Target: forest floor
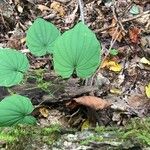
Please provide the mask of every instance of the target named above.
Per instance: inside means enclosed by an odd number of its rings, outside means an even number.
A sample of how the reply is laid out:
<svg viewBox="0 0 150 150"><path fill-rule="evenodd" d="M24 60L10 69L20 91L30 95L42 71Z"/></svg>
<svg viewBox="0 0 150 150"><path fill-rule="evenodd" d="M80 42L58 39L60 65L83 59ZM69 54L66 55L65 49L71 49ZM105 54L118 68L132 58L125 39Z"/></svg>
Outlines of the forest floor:
<svg viewBox="0 0 150 150"><path fill-rule="evenodd" d="M9 95L15 93L29 97L35 107L34 113L37 118L38 122L37 126L29 126L19 125L14 127L4 128L0 128L0 149L25 150L37 150L60 149L64 150L103 149L150 149L150 4L149 0L86 0L82 1L85 24L95 33L102 46L102 52L101 65L95 75L85 80L75 77L65 80L57 76L53 68L52 60L48 61L46 56L40 57L36 57L31 54L26 45L26 32L29 27L37 17L41 17L57 26L62 33L71 28L80 21L80 10L77 0L9 0L0 0L0 47L6 47L16 49L27 55L30 62L30 69L23 81L22 84L8 88L0 87L0 100ZM97 102L97 97L101 102L100 107Z"/></svg>

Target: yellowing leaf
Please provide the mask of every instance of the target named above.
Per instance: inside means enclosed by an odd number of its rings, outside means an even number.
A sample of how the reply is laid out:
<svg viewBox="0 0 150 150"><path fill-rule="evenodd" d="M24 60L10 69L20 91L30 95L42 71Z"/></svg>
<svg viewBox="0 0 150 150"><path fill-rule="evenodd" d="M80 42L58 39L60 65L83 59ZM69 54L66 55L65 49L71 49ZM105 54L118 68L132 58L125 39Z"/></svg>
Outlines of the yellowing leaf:
<svg viewBox="0 0 150 150"><path fill-rule="evenodd" d="M116 88L112 88L111 90L110 88L110 92L113 94L117 94L119 95L123 92L121 90Z"/></svg>
<svg viewBox="0 0 150 150"><path fill-rule="evenodd" d="M81 131L86 130L84 129L89 129L91 127L90 124L89 120L85 120L82 125L81 127Z"/></svg>
<svg viewBox="0 0 150 150"><path fill-rule="evenodd" d="M43 107L38 109L40 110L39 111L42 116L46 118L48 117L49 113L48 109Z"/></svg>
<svg viewBox="0 0 150 150"><path fill-rule="evenodd" d="M121 71L122 67L121 65L115 62L112 61L108 64L110 64L109 67L110 70L117 72Z"/></svg>
<svg viewBox="0 0 150 150"><path fill-rule="evenodd" d="M114 71L114 72L118 72L121 71L122 67L121 65L114 61L110 60L105 60L102 65L101 68L107 67L108 69Z"/></svg>
<svg viewBox="0 0 150 150"><path fill-rule="evenodd" d="M150 61L144 57L142 58L141 58L140 62L144 64L150 65Z"/></svg>
<svg viewBox="0 0 150 150"><path fill-rule="evenodd" d="M58 13L59 13L60 16L64 16L65 14L65 10L64 9L59 2L54 1L51 5L50 7L55 11Z"/></svg>
<svg viewBox="0 0 150 150"><path fill-rule="evenodd" d="M105 59L101 65L101 68L104 68L108 66L109 62L110 61L106 59L106 61Z"/></svg>
<svg viewBox="0 0 150 150"><path fill-rule="evenodd" d="M148 98L150 98L150 83L145 87L145 91Z"/></svg>

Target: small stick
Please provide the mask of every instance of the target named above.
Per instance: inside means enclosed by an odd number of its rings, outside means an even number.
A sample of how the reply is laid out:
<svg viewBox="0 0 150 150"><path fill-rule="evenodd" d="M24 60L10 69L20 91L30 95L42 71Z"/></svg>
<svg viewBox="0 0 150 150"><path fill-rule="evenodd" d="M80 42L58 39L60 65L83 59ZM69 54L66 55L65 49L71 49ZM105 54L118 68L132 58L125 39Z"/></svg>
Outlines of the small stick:
<svg viewBox="0 0 150 150"><path fill-rule="evenodd" d="M141 17L145 15L150 14L150 10L149 10L147 11L146 11L140 14L130 18L126 19L125 19L119 22L123 23L127 22L132 21ZM106 30L108 30L116 26L116 23L115 25L111 25L105 28L95 30L94 32L97 33L102 32Z"/></svg>
<svg viewBox="0 0 150 150"><path fill-rule="evenodd" d="M94 80L94 77L96 76L97 73L100 71L101 68L101 66L104 62L109 54L111 49L112 49L113 46L115 43L120 33L119 31L118 34L116 35L115 39L112 38L110 43L110 46L106 54L102 60L101 64L100 64L99 68L96 70L96 72L93 74L93 76L91 77L90 86L92 86ZM117 33L119 26L117 26L115 32L114 32L114 36ZM113 36L112 37L113 37Z"/></svg>
<svg viewBox="0 0 150 150"><path fill-rule="evenodd" d="M1 10L0 9L0 13L2 21L5 27L6 28L7 28L3 15Z"/></svg>

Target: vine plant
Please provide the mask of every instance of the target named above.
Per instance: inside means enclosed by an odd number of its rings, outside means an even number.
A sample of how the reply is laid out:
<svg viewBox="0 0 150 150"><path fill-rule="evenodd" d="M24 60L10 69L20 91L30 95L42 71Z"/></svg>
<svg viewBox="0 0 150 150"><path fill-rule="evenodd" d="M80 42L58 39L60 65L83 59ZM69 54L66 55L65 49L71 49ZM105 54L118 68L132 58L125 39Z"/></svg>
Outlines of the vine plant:
<svg viewBox="0 0 150 150"><path fill-rule="evenodd" d="M54 68L55 72L63 78L70 78L74 74L81 78L86 78L90 76L95 72L99 65L101 60L101 46L94 33L82 22L77 23L73 28L65 32L61 35L60 31L51 23L41 18L37 18L27 31L26 44L32 54L36 56L43 56L47 54L52 55L53 59ZM10 126L23 123L30 124L36 124L36 119L32 116L32 112L34 108L30 100L26 97L19 95L12 95L3 99L0 103L0 126ZM25 74L29 68L29 64L28 60L26 56L20 52L16 50L7 48L0 48L0 86L10 87L18 84L22 81Z"/></svg>

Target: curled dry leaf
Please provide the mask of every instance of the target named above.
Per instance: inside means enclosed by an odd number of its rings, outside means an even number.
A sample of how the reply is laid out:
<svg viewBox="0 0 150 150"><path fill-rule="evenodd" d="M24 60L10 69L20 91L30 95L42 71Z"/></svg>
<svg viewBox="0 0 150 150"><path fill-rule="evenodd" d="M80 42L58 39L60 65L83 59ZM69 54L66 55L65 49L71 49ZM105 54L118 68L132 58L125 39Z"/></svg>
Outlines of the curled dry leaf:
<svg viewBox="0 0 150 150"><path fill-rule="evenodd" d="M47 108L43 107L38 109L40 110L39 111L41 115L42 116L46 118L49 116L49 112Z"/></svg>
<svg viewBox="0 0 150 150"><path fill-rule="evenodd" d="M40 117L44 118L42 117L47 118L49 116L49 112L48 108L47 108L43 106L39 106L37 107L33 110L31 114L35 117L42 118Z"/></svg>
<svg viewBox="0 0 150 150"><path fill-rule="evenodd" d="M106 100L93 96L82 96L84 97L74 98L74 102L75 101L80 104L85 106L90 107L96 110L102 109L101 110L106 108L110 106L112 104L110 103Z"/></svg>

